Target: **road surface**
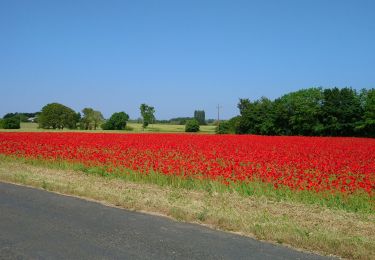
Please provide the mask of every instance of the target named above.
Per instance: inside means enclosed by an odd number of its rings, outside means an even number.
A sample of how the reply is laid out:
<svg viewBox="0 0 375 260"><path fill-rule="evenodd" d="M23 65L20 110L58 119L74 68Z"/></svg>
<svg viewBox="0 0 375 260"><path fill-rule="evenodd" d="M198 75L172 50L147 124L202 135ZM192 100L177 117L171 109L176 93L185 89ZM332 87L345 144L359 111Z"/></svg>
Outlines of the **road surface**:
<svg viewBox="0 0 375 260"><path fill-rule="evenodd" d="M217 231L199 225L176 222L167 218L144 214L105 206L101 204L30 188L8 184L0 183L0 259L325 259L324 257L300 252L281 246L277 246L234 234Z"/></svg>

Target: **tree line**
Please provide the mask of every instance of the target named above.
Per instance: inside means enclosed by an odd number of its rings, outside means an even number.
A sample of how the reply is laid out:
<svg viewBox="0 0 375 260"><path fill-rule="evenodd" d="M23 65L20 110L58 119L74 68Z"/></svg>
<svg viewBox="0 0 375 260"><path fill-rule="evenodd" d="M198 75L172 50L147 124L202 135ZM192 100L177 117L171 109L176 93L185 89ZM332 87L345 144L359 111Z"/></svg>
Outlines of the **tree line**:
<svg viewBox="0 0 375 260"><path fill-rule="evenodd" d="M4 115L2 119L0 119L0 128L11 129L19 129L20 127L20 123L23 122L35 122L37 117L40 113L41 112L37 112L35 113L8 113Z"/></svg>
<svg viewBox="0 0 375 260"><path fill-rule="evenodd" d="M309 88L289 93L273 100L263 97L257 100L252 101L246 98L240 99L238 105L240 115L229 120L220 122L216 129L216 133L223 134L227 133L240 134L283 135L321 136L344 136L375 137L375 89L363 89L359 91L347 87L340 89L336 88ZM41 112L33 113L7 113L0 122L0 128L16 129L20 127L20 122L26 122L31 117L42 128L62 129L66 128L73 129L94 130L100 127L104 130L125 130L130 116L123 111L112 114L109 119L105 120L101 112L90 108L84 108L80 114L68 107L58 103L51 103L43 107ZM181 117L163 121L163 123L185 124L185 132L198 132L201 125L207 124L210 120L205 120L205 110L194 110L194 117ZM155 108L146 104L141 104L139 108L141 116L140 121L143 128L147 128L150 123L161 122L155 119Z"/></svg>
<svg viewBox="0 0 375 260"><path fill-rule="evenodd" d="M105 120L101 112L93 109L94 108L83 108L82 113L77 113L72 109L64 105L57 103L51 103L43 107L38 118L39 127L46 129L50 128L55 129L62 129L67 128L71 129L94 130L100 127L104 130L125 130L129 119L129 115L123 111L119 112L113 113L108 120ZM143 120L143 127L146 128L151 123L153 123L155 110L153 107L146 104L141 104L140 109Z"/></svg>
<svg viewBox="0 0 375 260"><path fill-rule="evenodd" d="M129 115L123 111L119 112L113 113L109 119L105 120L101 112L93 109L94 108L85 108L82 110L82 114L62 104L58 103L51 103L44 106L40 112L34 113L7 113L0 121L0 128L11 129L20 129L20 122L30 122L31 117L33 122L38 122L39 128L48 129L64 129L66 128L71 129L94 130L100 127L104 130L125 130L129 119ZM155 111L154 107L145 104L141 104L140 108L143 124L143 128L146 128L149 124L153 123L155 119L154 115Z"/></svg>
<svg viewBox="0 0 375 260"><path fill-rule="evenodd" d="M39 128L48 129L62 129L66 128L70 129L93 130L100 128L104 130L125 130L127 127L127 123L129 120L129 115L124 112L117 112L112 114L110 118L106 120L100 111L95 110L92 108L83 108L82 113L73 111L74 110L62 104L56 103L51 103L44 106L40 112L34 113L7 113L0 121L0 128L11 129L20 129L20 122L38 122ZM199 131L199 125L206 125L205 114L204 110L196 110L194 113L194 117L184 117L161 121L156 120L155 115L155 108L144 103L140 105L140 110L141 118L136 123L142 123L142 128L146 129L150 123L176 123L186 125L186 132L195 132Z"/></svg>
<svg viewBox="0 0 375 260"><path fill-rule="evenodd" d="M284 95L274 100L263 97L254 101L247 99L240 99L238 106L240 115L229 120L221 123L217 130L218 133L254 134L267 135L292 135L315 136L346 136L375 137L375 89L363 89L358 92L351 88L346 87L341 89L336 87L327 89L319 88L312 88L304 89Z"/></svg>

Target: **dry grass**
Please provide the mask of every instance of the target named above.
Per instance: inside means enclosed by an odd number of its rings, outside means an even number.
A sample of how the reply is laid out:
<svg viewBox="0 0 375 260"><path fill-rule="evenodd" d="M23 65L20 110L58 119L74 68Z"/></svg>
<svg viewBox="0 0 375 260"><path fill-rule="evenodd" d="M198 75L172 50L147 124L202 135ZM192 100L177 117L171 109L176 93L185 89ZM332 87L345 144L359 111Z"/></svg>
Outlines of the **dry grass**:
<svg viewBox="0 0 375 260"><path fill-rule="evenodd" d="M293 247L328 255L337 255L345 258L360 259L375 259L375 214L353 213L317 206L286 202L276 202L264 197L246 197L227 192L217 193L160 187L156 185L131 182L113 178L107 178L76 171L60 170L31 165L20 162L0 160L0 180L13 183L27 185L65 194L96 200L109 205L168 216L178 220L199 223L223 230L236 232L263 240L289 245Z"/></svg>

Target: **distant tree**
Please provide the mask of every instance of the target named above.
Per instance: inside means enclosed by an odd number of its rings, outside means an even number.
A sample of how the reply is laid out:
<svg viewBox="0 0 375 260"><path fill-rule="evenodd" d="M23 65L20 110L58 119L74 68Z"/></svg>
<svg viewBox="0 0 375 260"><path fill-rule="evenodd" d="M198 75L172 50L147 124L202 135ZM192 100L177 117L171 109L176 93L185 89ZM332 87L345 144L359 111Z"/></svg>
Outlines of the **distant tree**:
<svg viewBox="0 0 375 260"><path fill-rule="evenodd" d="M198 121L200 125L204 125L206 124L205 117L205 111L203 110L195 110L194 113L194 118Z"/></svg>
<svg viewBox="0 0 375 260"><path fill-rule="evenodd" d="M18 113L8 113L4 115L3 118L3 119L15 117Z"/></svg>
<svg viewBox="0 0 375 260"><path fill-rule="evenodd" d="M218 134L232 134L236 133L236 128L239 122L240 118L240 116L237 116L232 118L229 120L219 122L221 123L215 128L215 132Z"/></svg>
<svg viewBox="0 0 375 260"><path fill-rule="evenodd" d="M129 115L124 112L119 112L112 114L112 115L106 122L102 124L102 129L105 130L125 130L127 123L127 122L129 119Z"/></svg>
<svg viewBox="0 0 375 260"><path fill-rule="evenodd" d="M91 124L92 120L92 115L94 111L92 108L84 108L82 111L82 115L80 124L80 128L84 130L90 130L92 126Z"/></svg>
<svg viewBox="0 0 375 260"><path fill-rule="evenodd" d="M206 122L208 124L213 124L218 120L216 119L207 119Z"/></svg>
<svg viewBox="0 0 375 260"><path fill-rule="evenodd" d="M200 128L199 122L195 119L191 120L190 120L186 122L185 128L185 132L199 132Z"/></svg>
<svg viewBox="0 0 375 260"><path fill-rule="evenodd" d="M251 131L252 125L253 123L250 117L251 117L252 104L250 100L248 99L240 99L240 100L237 106L240 111L240 119L238 124L236 128L236 133L239 134L243 134L250 133Z"/></svg>
<svg viewBox="0 0 375 260"><path fill-rule="evenodd" d="M154 115L155 111L154 107L148 105L143 103L142 105L141 103L140 110L141 114L143 123L143 128L146 128L147 126L155 121L155 117Z"/></svg>
<svg viewBox="0 0 375 260"><path fill-rule="evenodd" d="M313 135L320 135L323 129L323 125L320 121L322 109L323 97L323 93L321 88L309 88L290 93L274 101L275 127L275 134L298 135L312 136Z"/></svg>
<svg viewBox="0 0 375 260"><path fill-rule="evenodd" d="M76 114L75 112L75 121L77 122L75 128L80 127L82 130L81 125L81 120L82 118L81 113L77 112ZM38 118L37 119L38 121Z"/></svg>
<svg viewBox="0 0 375 260"><path fill-rule="evenodd" d="M323 93L324 98L323 100L322 109L321 120L324 126L323 131L324 135L335 136L351 136L355 135L356 124L360 121L363 113L359 96L357 95L356 91L350 88L335 88L331 89L325 89Z"/></svg>
<svg viewBox="0 0 375 260"><path fill-rule="evenodd" d="M351 88L332 88L328 89L316 88L308 88L287 94L272 101L264 97L253 102L248 99L240 99L238 106L240 111L240 115L234 126L236 133L243 134L284 135L327 136L362 136L375 137L375 90L362 90L359 94ZM217 132L223 133L228 131L229 125L225 123L222 128L218 128Z"/></svg>
<svg viewBox="0 0 375 260"><path fill-rule="evenodd" d="M85 130L91 130L94 129L95 131L104 120L102 113L91 108L84 108L82 111L83 115L81 120L82 128Z"/></svg>
<svg viewBox="0 0 375 260"><path fill-rule="evenodd" d="M171 118L169 121L170 124L185 125L188 120L191 120L195 118L189 117L178 117L176 118Z"/></svg>
<svg viewBox="0 0 375 260"><path fill-rule="evenodd" d="M8 117L2 120L2 128L7 129L20 129L20 117L18 116L14 116L12 117Z"/></svg>
<svg viewBox="0 0 375 260"><path fill-rule="evenodd" d="M375 137L375 88L368 90L362 90L360 95L362 110L363 108L362 120L359 121L356 128L358 132L360 132L361 137L362 136Z"/></svg>
<svg viewBox="0 0 375 260"><path fill-rule="evenodd" d="M230 131L230 126L229 121L221 121L219 125L215 128L215 133L218 134L229 134L231 130Z"/></svg>
<svg viewBox="0 0 375 260"><path fill-rule="evenodd" d="M274 120L273 102L265 97L260 98L262 99L252 102L248 99L240 99L238 106L241 115L236 126L236 133L243 134L260 134L269 135L275 133Z"/></svg>
<svg viewBox="0 0 375 260"><path fill-rule="evenodd" d="M93 116L93 120L94 130L95 130L101 125L104 120L104 118L101 112L99 111L94 111Z"/></svg>
<svg viewBox="0 0 375 260"><path fill-rule="evenodd" d="M154 120L155 124L170 124L170 121L168 120L163 119L161 120L155 120L155 122Z"/></svg>
<svg viewBox="0 0 375 260"><path fill-rule="evenodd" d="M28 116L28 113L21 113L15 112L17 113L8 113L5 115L4 115L3 119L11 118L16 117L20 120L18 121L24 122L28 122L28 118L31 116Z"/></svg>
<svg viewBox="0 0 375 260"><path fill-rule="evenodd" d="M3 129L4 128L3 123L4 120L2 119L0 119L0 129Z"/></svg>
<svg viewBox="0 0 375 260"><path fill-rule="evenodd" d="M50 103L43 107L41 113L38 118L39 127L42 128L62 129L66 128L75 129L77 124L79 120L78 115L75 111L68 107L58 103Z"/></svg>

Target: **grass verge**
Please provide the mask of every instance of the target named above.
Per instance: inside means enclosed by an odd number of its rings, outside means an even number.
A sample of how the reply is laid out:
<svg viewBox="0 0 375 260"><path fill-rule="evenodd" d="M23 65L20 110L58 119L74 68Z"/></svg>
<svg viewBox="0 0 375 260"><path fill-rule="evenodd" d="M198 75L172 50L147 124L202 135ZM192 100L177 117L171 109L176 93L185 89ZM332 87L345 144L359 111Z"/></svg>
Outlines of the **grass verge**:
<svg viewBox="0 0 375 260"><path fill-rule="evenodd" d="M147 174L143 174L122 168L117 168L109 166L88 166L81 163L74 163L65 161L24 158L15 156L5 156L0 154L0 160L15 161L21 161L30 165L41 166L55 169L72 170L80 171L89 174L99 175L108 178L117 178L133 182L140 183L155 184L162 187L170 187L189 190L206 191L210 193L217 192L235 193L246 197L250 196L263 197L278 202L285 201L316 205L333 209L341 209L350 212L371 213L375 214L375 197L363 192L357 192L353 194L344 194L339 192L333 193L316 192L307 190L292 190L288 187L284 186L279 186L276 190L272 184L256 181L252 181L247 183L241 182L229 182L225 185L220 181L215 181L204 179L199 179L198 175L196 178L171 175L166 175L155 172Z"/></svg>
<svg viewBox="0 0 375 260"><path fill-rule="evenodd" d="M314 204L309 204L293 201L277 200L264 196L244 196L237 191L221 190L214 188L208 190L183 188L176 185L159 185L118 177L90 174L90 170L80 171L78 165L76 170L54 166L33 165L28 162L0 157L0 180L8 182L22 184L70 195L93 199L112 205L134 210L152 212L168 216L178 220L205 224L218 229L236 232L259 239L289 245L293 247L328 255L330 254L353 259L375 259L375 214L362 212L350 212L346 210L330 208ZM98 169L91 172L98 173Z"/></svg>

